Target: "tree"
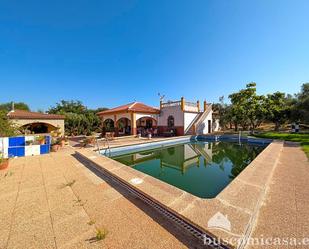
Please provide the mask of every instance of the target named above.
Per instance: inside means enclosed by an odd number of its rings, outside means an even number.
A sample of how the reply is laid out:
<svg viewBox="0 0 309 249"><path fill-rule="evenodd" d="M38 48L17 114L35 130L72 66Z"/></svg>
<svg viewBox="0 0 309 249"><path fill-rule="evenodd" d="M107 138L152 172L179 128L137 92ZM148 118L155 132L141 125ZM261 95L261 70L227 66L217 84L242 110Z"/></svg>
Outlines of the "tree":
<svg viewBox="0 0 309 249"><path fill-rule="evenodd" d="M18 102L14 103L14 109L30 111L30 109L28 105L26 103L22 102ZM8 112L12 110L12 102L8 102L6 103L0 104L0 110L2 110L6 112Z"/></svg>
<svg viewBox="0 0 309 249"><path fill-rule="evenodd" d="M102 110L106 110L108 108L89 109L80 101L72 101L74 100L68 101L63 100L59 102L61 103L57 103L55 107L51 107L47 113L60 114L65 115L65 128L66 134L71 135L89 135L93 132L97 132L101 130L100 126L101 122L99 118L96 113Z"/></svg>
<svg viewBox="0 0 309 249"><path fill-rule="evenodd" d="M68 101L64 100L61 100L59 104L58 102L55 107L51 107L48 111L48 113L53 114L60 114L71 113L80 114L84 114L87 109L82 103L81 101L76 101L72 100Z"/></svg>
<svg viewBox="0 0 309 249"><path fill-rule="evenodd" d="M265 104L265 100L264 96L260 96L256 94L256 82L252 82L247 84L245 89L242 89L238 92L230 94L229 97L231 99L230 118L232 122L233 122L235 126L235 130L238 130L238 125L241 125L244 130L249 128L253 130L257 128L265 118L266 114Z"/></svg>
<svg viewBox="0 0 309 249"><path fill-rule="evenodd" d="M297 97L296 102L294 106L294 111L297 111L297 116L299 120L300 121L307 124L309 123L309 83L306 83L302 85L301 92L295 96Z"/></svg>
<svg viewBox="0 0 309 249"><path fill-rule="evenodd" d="M6 114L8 113L4 110L0 110L0 137L8 137L16 135L16 130L13 124L11 123Z"/></svg>
<svg viewBox="0 0 309 249"><path fill-rule="evenodd" d="M217 113L219 117L219 122L221 127L223 128L227 128L228 124L232 123L231 122L230 107L231 106L224 102L224 96L220 96L222 97L219 97L219 103L214 103L213 106L213 111Z"/></svg>
<svg viewBox="0 0 309 249"><path fill-rule="evenodd" d="M275 130L278 131L282 124L289 120L289 110L292 106L287 105L287 99L285 95L285 93L280 92L276 92L272 94L268 94L266 99L267 115L267 119L271 121L275 124Z"/></svg>

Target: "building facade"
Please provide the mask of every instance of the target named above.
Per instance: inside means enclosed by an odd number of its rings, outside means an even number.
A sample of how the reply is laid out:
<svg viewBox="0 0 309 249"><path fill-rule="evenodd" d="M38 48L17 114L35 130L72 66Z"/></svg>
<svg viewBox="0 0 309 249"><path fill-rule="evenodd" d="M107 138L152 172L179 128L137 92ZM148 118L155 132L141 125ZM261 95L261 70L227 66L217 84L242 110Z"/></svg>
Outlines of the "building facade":
<svg viewBox="0 0 309 249"><path fill-rule="evenodd" d="M65 115L51 114L33 112L22 110L11 110L7 115L14 125L18 127L22 131L28 131L33 134L50 133L57 130L63 137L65 129L64 124Z"/></svg>
<svg viewBox="0 0 309 249"><path fill-rule="evenodd" d="M153 135L174 135L179 136L183 135L206 134L212 132L212 104L207 104L205 100L201 109L200 106L200 102L188 102L183 98L179 101L160 102L160 108L156 108L148 106L142 103L136 102L103 111L96 114L101 118L103 126L103 132L113 132L116 136L127 135L134 135L139 134L146 135L150 133Z"/></svg>

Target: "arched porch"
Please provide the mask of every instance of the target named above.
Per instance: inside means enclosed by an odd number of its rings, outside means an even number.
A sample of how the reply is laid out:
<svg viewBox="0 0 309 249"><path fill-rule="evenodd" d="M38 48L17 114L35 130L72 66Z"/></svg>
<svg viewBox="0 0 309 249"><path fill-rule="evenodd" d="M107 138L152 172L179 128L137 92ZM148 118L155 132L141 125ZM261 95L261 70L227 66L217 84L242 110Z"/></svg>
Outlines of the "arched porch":
<svg viewBox="0 0 309 249"><path fill-rule="evenodd" d="M125 117L122 117L116 121L116 134L117 136L121 136L130 135L131 133L131 123L132 123L130 119Z"/></svg>
<svg viewBox="0 0 309 249"><path fill-rule="evenodd" d="M148 116L143 116L145 117L141 117L136 120L137 133L143 135L141 136L146 136L149 134L153 135L157 135L158 134L157 127L157 120L153 118Z"/></svg>
<svg viewBox="0 0 309 249"><path fill-rule="evenodd" d="M109 118L107 119L106 119L102 122L103 126L103 132L114 132L115 130L115 124L114 120L113 120Z"/></svg>
<svg viewBox="0 0 309 249"><path fill-rule="evenodd" d="M23 133L38 134L50 133L53 131L58 129L59 128L48 123L40 122L32 122L34 123L29 123L22 126L18 129Z"/></svg>

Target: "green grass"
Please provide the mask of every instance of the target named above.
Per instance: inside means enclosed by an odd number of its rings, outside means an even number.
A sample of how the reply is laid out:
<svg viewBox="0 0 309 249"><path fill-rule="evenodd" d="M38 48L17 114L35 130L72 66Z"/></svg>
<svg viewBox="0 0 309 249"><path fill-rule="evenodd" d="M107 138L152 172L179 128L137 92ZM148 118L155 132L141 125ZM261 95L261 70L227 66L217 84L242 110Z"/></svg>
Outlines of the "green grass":
<svg viewBox="0 0 309 249"><path fill-rule="evenodd" d="M108 230L104 228L97 228L96 231L96 239L97 241L105 239L108 233Z"/></svg>
<svg viewBox="0 0 309 249"><path fill-rule="evenodd" d="M308 133L300 134L281 133L279 132L267 132L263 133L254 135L257 137L273 139L278 139L287 141L300 142L301 145L309 160L309 135Z"/></svg>

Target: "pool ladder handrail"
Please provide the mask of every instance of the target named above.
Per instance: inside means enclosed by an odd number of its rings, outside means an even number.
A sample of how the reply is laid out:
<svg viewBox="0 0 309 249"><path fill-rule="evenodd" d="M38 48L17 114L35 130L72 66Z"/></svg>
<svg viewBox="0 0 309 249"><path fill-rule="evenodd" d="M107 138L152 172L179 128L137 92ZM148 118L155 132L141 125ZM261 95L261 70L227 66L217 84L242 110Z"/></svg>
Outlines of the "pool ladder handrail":
<svg viewBox="0 0 309 249"><path fill-rule="evenodd" d="M107 144L107 148L106 146L104 154L106 157L107 153L108 152L110 153L108 155L110 156L111 155L111 151L110 147L109 140L106 136L104 139L105 140Z"/></svg>
<svg viewBox="0 0 309 249"><path fill-rule="evenodd" d="M96 144L98 151L98 153L100 153L100 149L98 141L98 139L99 138L95 137Z"/></svg>
<svg viewBox="0 0 309 249"><path fill-rule="evenodd" d="M107 154L107 152L109 152L109 156L111 155L111 151L109 142L108 138L103 138L102 140L107 142L107 147L105 149L103 154L106 156ZM98 141L102 139L98 139L96 136L95 141L96 139L96 145L98 152L99 154L101 150L100 149Z"/></svg>

